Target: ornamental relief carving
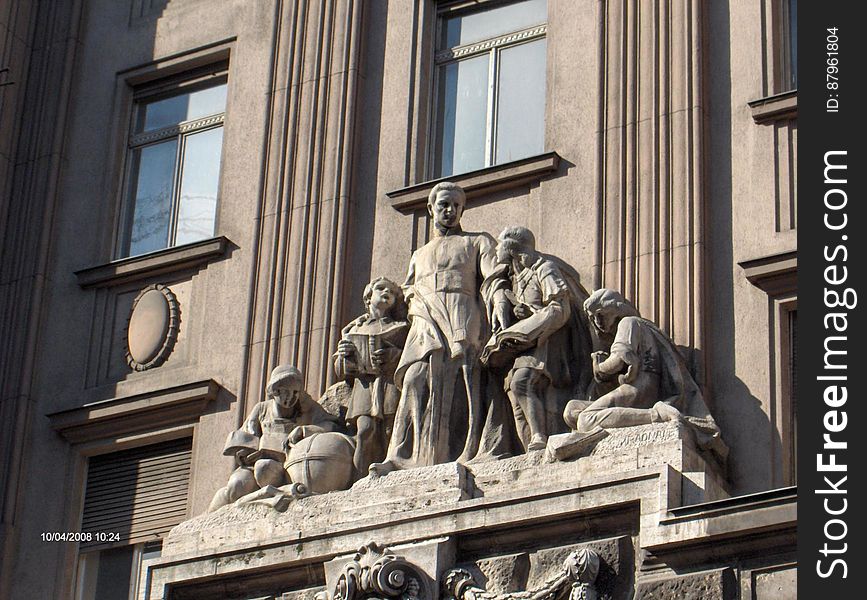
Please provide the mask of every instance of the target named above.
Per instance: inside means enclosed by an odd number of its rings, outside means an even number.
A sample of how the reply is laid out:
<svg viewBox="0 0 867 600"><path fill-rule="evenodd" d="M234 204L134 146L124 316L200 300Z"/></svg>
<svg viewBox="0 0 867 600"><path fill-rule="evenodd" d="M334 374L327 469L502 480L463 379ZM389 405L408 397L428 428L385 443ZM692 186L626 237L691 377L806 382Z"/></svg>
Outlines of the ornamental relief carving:
<svg viewBox="0 0 867 600"><path fill-rule="evenodd" d="M330 600L377 600L389 598L404 600L427 600L432 597L425 582L426 577L419 568L403 558L393 554L386 548L370 542L359 549L351 561L344 566L336 584L330 594Z"/></svg>
<svg viewBox="0 0 867 600"><path fill-rule="evenodd" d="M169 357L178 338L181 318L180 305L175 295L168 286L161 284L153 284L144 288L133 301L126 329L127 334L126 355L127 364L135 371L143 371L161 366Z"/></svg>

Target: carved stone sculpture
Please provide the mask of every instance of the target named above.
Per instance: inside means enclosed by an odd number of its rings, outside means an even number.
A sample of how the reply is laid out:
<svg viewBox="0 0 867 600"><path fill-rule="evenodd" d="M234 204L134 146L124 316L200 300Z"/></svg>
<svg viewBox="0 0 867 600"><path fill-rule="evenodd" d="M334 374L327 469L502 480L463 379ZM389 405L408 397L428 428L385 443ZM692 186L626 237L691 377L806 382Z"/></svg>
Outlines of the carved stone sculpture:
<svg viewBox="0 0 867 600"><path fill-rule="evenodd" d="M598 593L594 585L600 568L600 559L597 553L589 549L582 549L570 554L564 564L563 570L536 588L530 590L498 594L490 592L479 586L469 571L459 568L448 571L443 580L444 597L450 600L562 600L568 595L569 600L598 600Z"/></svg>
<svg viewBox="0 0 867 600"><path fill-rule="evenodd" d="M599 428L608 429L676 420L686 422L696 430L699 446L711 448L723 459L727 451L720 437L719 429L709 412L698 385L690 374L682 357L670 338L653 323L640 317L637 310L619 292L600 288L586 300L584 307L591 323L598 334L602 348L591 355L595 382L588 401L574 400L568 404L564 416L567 423L578 433L589 433Z"/></svg>
<svg viewBox="0 0 867 600"><path fill-rule="evenodd" d="M337 431L336 417L328 413L302 389L303 377L299 370L293 366L284 365L273 369L267 387L267 398L255 406L242 427L229 435L223 453L235 457L237 467L230 477L228 484L217 492L209 508L209 512L262 489L274 489L293 484L285 465L288 451L291 465L299 462L298 454L293 458L290 450L304 440L319 435L328 436L318 443L332 449L335 455L332 459L339 461L343 455L350 462L355 442ZM351 477L346 481L331 480L319 482L320 487L339 489L347 487L351 482ZM310 493L296 483L291 492L298 493ZM298 451L303 455L305 446ZM350 448L347 456L346 445Z"/></svg>
<svg viewBox="0 0 867 600"><path fill-rule="evenodd" d="M410 330L395 375L395 382L402 393L385 462L371 465L372 474L384 474L394 469L433 465L456 460L465 461L498 454L503 438L498 427L507 418L502 409L484 401L480 357L482 346L492 330L496 331L506 324L510 307L504 293L505 281L496 259L496 243L489 234L464 232L459 226L466 199L463 190L455 184L444 182L436 185L429 194L428 208L435 225L431 240L413 253L404 287L409 305Z"/></svg>
<svg viewBox="0 0 867 600"><path fill-rule="evenodd" d="M539 253L535 247L535 237L529 229L522 227L509 227L500 234L497 255L498 262L507 265L511 288L505 293L512 305L516 322L492 335L481 356L482 362L492 367L504 366L508 369L505 385L514 412L518 437L526 451L544 450L549 435L563 430L562 414L568 399L585 396L591 377L589 365L590 335L581 306L587 295L573 270L561 260Z"/></svg>
<svg viewBox="0 0 867 600"><path fill-rule="evenodd" d="M352 561L345 565L331 594L331 600L352 600L393 598L403 600L427 599L431 597L425 582L425 577L419 569L406 560L393 554L389 550L370 543L359 549Z"/></svg>
<svg viewBox="0 0 867 600"><path fill-rule="evenodd" d="M354 463L357 474L366 475L372 462L384 460L400 395L394 381L394 375L406 338L409 325L406 319L407 310L401 288L389 279L380 277L370 282L364 290L363 298L368 311L344 327L334 360L335 372L338 378L346 380L351 386L346 418L347 424L355 431L356 441Z"/></svg>

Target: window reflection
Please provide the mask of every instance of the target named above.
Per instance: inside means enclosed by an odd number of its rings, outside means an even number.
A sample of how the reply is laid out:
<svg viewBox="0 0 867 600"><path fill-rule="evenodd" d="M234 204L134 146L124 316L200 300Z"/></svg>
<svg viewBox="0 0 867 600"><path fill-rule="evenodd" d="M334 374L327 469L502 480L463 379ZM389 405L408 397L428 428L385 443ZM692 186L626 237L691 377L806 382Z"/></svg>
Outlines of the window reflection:
<svg viewBox="0 0 867 600"><path fill-rule="evenodd" d="M546 40L544 39L504 49L501 53L496 134L496 146L495 163L506 162L542 152L544 147L545 97L544 91L546 82L545 71L537 67L545 64Z"/></svg>
<svg viewBox="0 0 867 600"><path fill-rule="evenodd" d="M141 107L138 131L153 131L188 121L223 112L225 108L226 94L226 83L216 86L198 90L188 93L146 103Z"/></svg>
<svg viewBox="0 0 867 600"><path fill-rule="evenodd" d="M221 127L188 136L185 142L185 146L175 244L179 245L207 238L213 234L216 214L217 192L223 131Z"/></svg>
<svg viewBox="0 0 867 600"><path fill-rule="evenodd" d="M133 255L140 254L163 248L167 246L171 213L173 190L173 178L177 148L177 140L171 140L153 145L133 151L134 167L137 171L137 182L134 199L134 212L130 236L130 248L129 253Z"/></svg>
<svg viewBox="0 0 867 600"><path fill-rule="evenodd" d="M444 177L530 156L544 151L547 6L547 0L526 0L499 5L487 10L471 12L445 10L440 25L440 40L435 57L437 62L435 116L431 166L433 177Z"/></svg>
<svg viewBox="0 0 867 600"><path fill-rule="evenodd" d="M207 87L195 84L183 92L154 99L146 98L136 105L135 124L130 140L130 161L128 191L129 198L119 252L121 257L143 254L168 247L209 238L214 234L223 132L222 126L226 100L226 77L211 78Z"/></svg>

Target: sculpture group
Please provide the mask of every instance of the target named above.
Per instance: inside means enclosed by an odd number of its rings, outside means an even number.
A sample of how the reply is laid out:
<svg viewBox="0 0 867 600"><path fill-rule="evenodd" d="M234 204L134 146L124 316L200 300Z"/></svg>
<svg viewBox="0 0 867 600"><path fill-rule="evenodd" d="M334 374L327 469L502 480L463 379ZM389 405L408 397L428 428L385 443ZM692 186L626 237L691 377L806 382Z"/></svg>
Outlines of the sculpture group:
<svg viewBox="0 0 867 600"><path fill-rule="evenodd" d="M230 435L223 453L235 457L237 468L211 504L211 510L235 501L287 494L294 496L345 489L361 478L383 476L392 471L456 461L469 463L546 449L550 436L571 431L579 440L609 429L676 420L695 429L700 446L723 451L718 429L702 398L701 392L674 343L654 323L640 317L636 309L617 291L602 288L588 295L575 271L561 259L538 252L532 231L520 226L506 228L495 240L490 234L463 232L460 223L467 197L458 185L442 182L431 190L427 205L434 227L430 241L413 253L403 287L383 277L370 281L363 294L367 311L343 328L333 365L347 399L343 418L326 411L302 389L302 374L292 366L278 366L272 373L265 400L255 407L242 428Z"/></svg>

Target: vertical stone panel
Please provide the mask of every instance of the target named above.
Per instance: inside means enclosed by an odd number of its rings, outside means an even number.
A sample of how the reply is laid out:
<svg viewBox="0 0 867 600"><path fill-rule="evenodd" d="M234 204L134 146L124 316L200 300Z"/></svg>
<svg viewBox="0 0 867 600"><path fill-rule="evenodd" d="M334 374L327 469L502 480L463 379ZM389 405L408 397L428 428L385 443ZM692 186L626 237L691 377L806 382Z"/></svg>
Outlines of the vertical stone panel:
<svg viewBox="0 0 867 600"><path fill-rule="evenodd" d="M33 415L32 383L40 333L39 319L47 292L47 266L51 252L52 223L57 203L57 184L64 159L63 135L82 4L77 0L61 0L39 3L13 0L0 3L0 67L10 69L0 81L13 83L0 87L0 263L0 545L0 597L12 597L9 591L21 544L19 532L23 486L29 463L26 443Z"/></svg>
<svg viewBox="0 0 867 600"><path fill-rule="evenodd" d="M774 164L775 186L775 230L779 232L796 229L797 223L796 217L797 213L797 119L774 122Z"/></svg>
<svg viewBox="0 0 867 600"><path fill-rule="evenodd" d="M270 129L270 154L266 167L259 246L256 250L257 285L251 319L246 398L239 410L245 411L262 396L269 371L279 363L295 363L306 375L307 390L314 395L326 389L330 370L330 359L343 318L344 276L355 110L362 3L357 0L302 1L284 4L275 56L275 79Z"/></svg>
<svg viewBox="0 0 867 600"><path fill-rule="evenodd" d="M598 245L597 285L621 290L639 309L643 315L658 322L680 344L703 350L704 260L704 99L702 67L702 3L697 0L664 1L609 0L601 4L602 18L601 29L599 158L601 167L597 189L601 224ZM697 375L702 378L703 367L696 362Z"/></svg>

